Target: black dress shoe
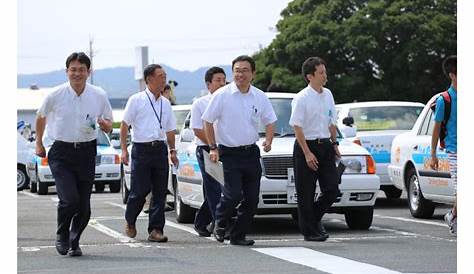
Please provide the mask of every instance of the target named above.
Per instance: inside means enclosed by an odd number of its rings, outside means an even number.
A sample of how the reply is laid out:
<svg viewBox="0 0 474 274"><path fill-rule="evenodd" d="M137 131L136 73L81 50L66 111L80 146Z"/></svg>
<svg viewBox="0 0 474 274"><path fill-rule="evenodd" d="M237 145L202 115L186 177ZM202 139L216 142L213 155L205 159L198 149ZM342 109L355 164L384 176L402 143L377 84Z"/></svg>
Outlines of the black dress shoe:
<svg viewBox="0 0 474 274"><path fill-rule="evenodd" d="M235 240L231 239L230 242L230 244L234 245L249 246L254 245L255 241L254 240L238 239Z"/></svg>
<svg viewBox="0 0 474 274"><path fill-rule="evenodd" d="M211 233L212 232L210 232L206 229L205 229L194 227L194 229L198 234L201 237L210 237Z"/></svg>
<svg viewBox="0 0 474 274"><path fill-rule="evenodd" d="M304 236L304 240L307 241L327 241L325 240L329 237L320 234L318 235L312 235Z"/></svg>
<svg viewBox="0 0 474 274"><path fill-rule="evenodd" d="M326 237L329 237L329 235L325 229L321 221L319 222L317 222L316 227L318 233Z"/></svg>
<svg viewBox="0 0 474 274"><path fill-rule="evenodd" d="M221 228L216 225L213 232L214 236L218 242L222 242L224 241L225 229L223 228Z"/></svg>
<svg viewBox="0 0 474 274"><path fill-rule="evenodd" d="M56 240L55 246L57 251L60 255L66 255L68 252L69 247L69 243L68 242L64 242L62 241Z"/></svg>
<svg viewBox="0 0 474 274"><path fill-rule="evenodd" d="M80 247L78 246L77 248L73 249L71 248L68 253L69 256L82 256L82 251Z"/></svg>

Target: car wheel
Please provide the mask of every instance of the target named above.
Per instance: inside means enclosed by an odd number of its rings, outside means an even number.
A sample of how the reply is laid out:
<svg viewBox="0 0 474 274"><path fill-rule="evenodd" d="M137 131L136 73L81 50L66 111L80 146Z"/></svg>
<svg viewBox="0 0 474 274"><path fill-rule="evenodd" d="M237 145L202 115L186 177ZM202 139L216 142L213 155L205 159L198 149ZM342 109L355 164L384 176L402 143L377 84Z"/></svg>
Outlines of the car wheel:
<svg viewBox="0 0 474 274"><path fill-rule="evenodd" d="M121 186L121 182L119 179L118 181L114 181L109 183L109 188L111 193L116 193L120 192Z"/></svg>
<svg viewBox="0 0 474 274"><path fill-rule="evenodd" d="M38 187L37 191L38 195L47 195L48 193L48 184L47 182L43 182L39 181L39 178L37 181L37 189Z"/></svg>
<svg viewBox="0 0 474 274"><path fill-rule="evenodd" d="M350 229L355 230L368 230L370 227L372 223L373 219L373 207L369 207L371 208L356 209L358 208L350 209L344 213L345 217L346 223Z"/></svg>
<svg viewBox="0 0 474 274"><path fill-rule="evenodd" d="M95 192L98 193L102 193L104 191L105 187L104 183L100 182L96 182L94 185L95 188Z"/></svg>
<svg viewBox="0 0 474 274"><path fill-rule="evenodd" d="M121 183L121 190L122 200L123 204L127 204L128 198L130 192L126 185L125 178L124 174L122 174Z"/></svg>
<svg viewBox="0 0 474 274"><path fill-rule="evenodd" d="M408 182L408 187L407 191L408 201L409 208L412 216L418 218L429 218L433 215L435 207L434 203L430 201L425 199L422 193L418 177L414 168L410 168L407 174Z"/></svg>
<svg viewBox="0 0 474 274"><path fill-rule="evenodd" d="M30 186L30 192L32 193L36 193L37 191L37 183L39 180L37 168L35 170L35 177L36 181L31 181Z"/></svg>
<svg viewBox="0 0 474 274"><path fill-rule="evenodd" d="M25 167L21 165L17 165L17 191L23 190L23 189L27 187L29 183L29 179L27 175Z"/></svg>
<svg viewBox="0 0 474 274"><path fill-rule="evenodd" d="M187 205L183 203L179 194L178 188L176 186L174 193L174 199L175 203L174 206L176 213L176 220L180 223L192 223L194 222L195 214L195 209L194 209Z"/></svg>
<svg viewBox="0 0 474 274"><path fill-rule="evenodd" d="M385 194L388 199L397 199L401 197L402 191L394 186L386 186L381 190L383 190Z"/></svg>

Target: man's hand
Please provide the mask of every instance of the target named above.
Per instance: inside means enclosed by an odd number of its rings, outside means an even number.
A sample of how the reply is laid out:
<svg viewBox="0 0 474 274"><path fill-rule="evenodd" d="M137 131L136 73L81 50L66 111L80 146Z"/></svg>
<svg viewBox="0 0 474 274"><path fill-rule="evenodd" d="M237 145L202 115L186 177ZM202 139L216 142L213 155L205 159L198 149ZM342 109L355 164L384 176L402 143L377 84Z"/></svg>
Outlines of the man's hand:
<svg viewBox="0 0 474 274"><path fill-rule="evenodd" d="M217 149L212 149L214 150L210 150L209 156L210 154L210 159L211 161L216 163L217 162L219 161L219 154Z"/></svg>
<svg viewBox="0 0 474 274"><path fill-rule="evenodd" d="M128 149L122 149L121 159L123 164L128 165L129 163L129 154L127 150Z"/></svg>
<svg viewBox="0 0 474 274"><path fill-rule="evenodd" d="M176 150L172 150L170 153L170 159L173 164L176 168L179 166L179 161L176 154Z"/></svg>
<svg viewBox="0 0 474 274"><path fill-rule="evenodd" d="M434 170L438 170L438 159L436 155L432 155L431 158L430 163L430 167Z"/></svg>
<svg viewBox="0 0 474 274"><path fill-rule="evenodd" d="M306 162L309 168L315 171L318 169L318 165L319 163L316 157L315 156L312 152L308 152L305 156Z"/></svg>
<svg viewBox="0 0 474 274"><path fill-rule="evenodd" d="M339 150L339 146L337 145L332 145L334 146L335 154L336 158L341 159L341 154Z"/></svg>
<svg viewBox="0 0 474 274"><path fill-rule="evenodd" d="M271 149L271 143L266 144L268 143L265 141L262 143L262 145L264 152L269 152Z"/></svg>
<svg viewBox="0 0 474 274"><path fill-rule="evenodd" d="M112 122L110 120L106 120L101 118L98 118L97 121L101 130L107 133L111 132L112 128Z"/></svg>
<svg viewBox="0 0 474 274"><path fill-rule="evenodd" d="M35 151L36 155L43 158L46 157L46 152L43 144L41 143L36 143L36 147Z"/></svg>

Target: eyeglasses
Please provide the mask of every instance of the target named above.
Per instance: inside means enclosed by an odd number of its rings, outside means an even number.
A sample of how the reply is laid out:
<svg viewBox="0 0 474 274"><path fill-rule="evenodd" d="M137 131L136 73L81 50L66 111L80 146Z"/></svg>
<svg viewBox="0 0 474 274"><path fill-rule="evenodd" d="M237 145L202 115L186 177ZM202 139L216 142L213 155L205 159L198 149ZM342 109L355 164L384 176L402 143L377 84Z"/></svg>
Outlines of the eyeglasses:
<svg viewBox="0 0 474 274"><path fill-rule="evenodd" d="M68 68L68 72L74 73L78 73L83 74L88 72L88 69L84 67L79 67L81 68Z"/></svg>
<svg viewBox="0 0 474 274"><path fill-rule="evenodd" d="M235 70L232 72L237 73L245 74L251 72L251 70L249 69L243 68L245 69L233 69Z"/></svg>

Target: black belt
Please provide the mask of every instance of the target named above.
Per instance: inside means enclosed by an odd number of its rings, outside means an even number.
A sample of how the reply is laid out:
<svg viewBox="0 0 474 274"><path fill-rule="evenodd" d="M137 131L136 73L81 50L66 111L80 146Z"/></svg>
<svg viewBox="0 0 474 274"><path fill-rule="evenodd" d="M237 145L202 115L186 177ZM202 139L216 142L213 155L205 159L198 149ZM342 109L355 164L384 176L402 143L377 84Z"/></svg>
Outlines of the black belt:
<svg viewBox="0 0 474 274"><path fill-rule="evenodd" d="M62 146L67 146L72 147L76 149L88 147L95 146L97 145L96 139L93 139L95 140L84 142L66 142L58 140L57 140L54 142Z"/></svg>
<svg viewBox="0 0 474 274"><path fill-rule="evenodd" d="M312 143L321 144L332 143L332 142L330 138L317 138L313 140L306 140L307 142Z"/></svg>
<svg viewBox="0 0 474 274"><path fill-rule="evenodd" d="M157 146L165 145L165 141L161 140L154 140L156 141L146 142L133 142L134 145L141 145L154 147Z"/></svg>
<svg viewBox="0 0 474 274"><path fill-rule="evenodd" d="M222 145L218 145L219 149L224 150L232 150L243 151L251 149L257 146L255 145L257 144L249 144L251 145L246 145L234 147L229 147Z"/></svg>

